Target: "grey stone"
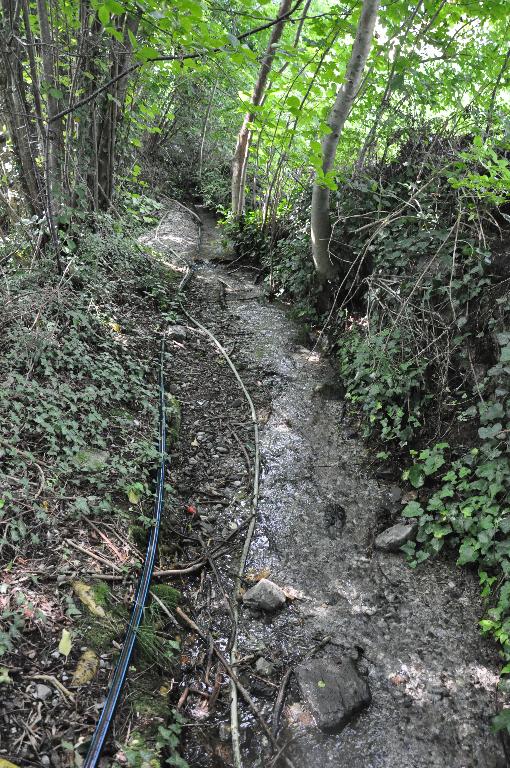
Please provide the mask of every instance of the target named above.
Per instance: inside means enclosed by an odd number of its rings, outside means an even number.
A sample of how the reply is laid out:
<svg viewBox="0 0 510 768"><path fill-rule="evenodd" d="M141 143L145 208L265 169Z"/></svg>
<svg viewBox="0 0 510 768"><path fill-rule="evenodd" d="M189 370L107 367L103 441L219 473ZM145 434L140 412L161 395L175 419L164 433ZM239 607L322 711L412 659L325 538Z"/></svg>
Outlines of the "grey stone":
<svg viewBox="0 0 510 768"><path fill-rule="evenodd" d="M168 328L167 333L168 338L181 342L186 341L188 333L186 328L181 325L173 325Z"/></svg>
<svg viewBox="0 0 510 768"><path fill-rule="evenodd" d="M401 547L408 541L414 538L418 529L418 523L405 524L399 523L381 533L375 540L375 547L383 551L390 552L398 552Z"/></svg>
<svg viewBox="0 0 510 768"><path fill-rule="evenodd" d="M314 716L317 724L323 731L333 733L341 731L353 717L370 703L371 695L367 682L360 676L354 663L351 659L345 659L339 664L323 659L314 659L299 665L296 669L296 675L302 696L306 701Z"/></svg>
<svg viewBox="0 0 510 768"><path fill-rule="evenodd" d="M267 579L263 578L246 592L243 597L243 603L249 607L271 612L276 610L284 605L286 601L285 593L274 583Z"/></svg>
<svg viewBox="0 0 510 768"><path fill-rule="evenodd" d="M274 665L269 661L263 657L260 657L257 661L255 665L255 669L258 673L264 677L268 677L272 675L274 671Z"/></svg>
<svg viewBox="0 0 510 768"><path fill-rule="evenodd" d="M36 697L44 702L48 697L52 695L52 690L49 686L42 684L37 684L36 689Z"/></svg>
<svg viewBox="0 0 510 768"><path fill-rule="evenodd" d="M395 503L400 501L402 499L403 493L401 488L395 485L394 485L390 487L390 495L391 501Z"/></svg>

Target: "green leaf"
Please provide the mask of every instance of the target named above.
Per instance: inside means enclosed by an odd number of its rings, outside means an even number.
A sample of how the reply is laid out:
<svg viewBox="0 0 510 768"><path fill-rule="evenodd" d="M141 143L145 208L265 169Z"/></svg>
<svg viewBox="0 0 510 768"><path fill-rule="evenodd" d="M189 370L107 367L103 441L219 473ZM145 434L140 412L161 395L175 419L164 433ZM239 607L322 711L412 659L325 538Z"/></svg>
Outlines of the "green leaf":
<svg viewBox="0 0 510 768"><path fill-rule="evenodd" d="M326 684L324 680L319 680L317 684L318 687L321 688L325 688L326 686Z"/></svg>
<svg viewBox="0 0 510 768"><path fill-rule="evenodd" d="M422 507L418 502L414 501L410 501L405 507L402 513L404 517L412 518L419 517L425 513Z"/></svg>
<svg viewBox="0 0 510 768"><path fill-rule="evenodd" d="M136 504L140 501L141 495L136 489L132 488L128 490L128 498L131 504Z"/></svg>
<svg viewBox="0 0 510 768"><path fill-rule="evenodd" d="M160 52L157 49L150 46L143 46L137 50L135 55L138 60L142 61L146 61L150 59L156 58L160 56Z"/></svg>
<svg viewBox="0 0 510 768"><path fill-rule="evenodd" d="M125 7L121 3L116 0L106 0L105 5L113 15L120 15L124 13Z"/></svg>
<svg viewBox="0 0 510 768"><path fill-rule="evenodd" d="M510 344L508 344L502 348L500 356L500 362L505 363L509 363L510 361Z"/></svg>
<svg viewBox="0 0 510 768"><path fill-rule="evenodd" d="M497 434L501 432L503 428L501 423L499 422L489 427L480 427L478 431L479 438L486 440L495 438Z"/></svg>
<svg viewBox="0 0 510 768"><path fill-rule="evenodd" d="M130 41L133 48L136 48L138 44L137 40L134 34L131 29L128 28L128 36Z"/></svg>
<svg viewBox="0 0 510 768"><path fill-rule="evenodd" d="M494 717L492 724L493 730L496 732L498 732L506 729L510 734L510 708L506 708L502 709L500 713Z"/></svg>
<svg viewBox="0 0 510 768"><path fill-rule="evenodd" d="M411 484L415 488L421 488L424 484L424 478L425 474L422 466L418 464L413 464L407 471L407 478Z"/></svg>
<svg viewBox="0 0 510 768"><path fill-rule="evenodd" d="M104 4L99 7L97 12L100 22L105 26L109 25L110 19L110 12L109 8L107 4Z"/></svg>
<svg viewBox="0 0 510 768"><path fill-rule="evenodd" d="M9 669L5 667L0 667L0 685L3 684L9 684L13 682L9 675Z"/></svg>
<svg viewBox="0 0 510 768"><path fill-rule="evenodd" d="M478 560L479 553L478 546L474 542L466 541L459 547L459 557L457 561L457 565L464 565Z"/></svg>

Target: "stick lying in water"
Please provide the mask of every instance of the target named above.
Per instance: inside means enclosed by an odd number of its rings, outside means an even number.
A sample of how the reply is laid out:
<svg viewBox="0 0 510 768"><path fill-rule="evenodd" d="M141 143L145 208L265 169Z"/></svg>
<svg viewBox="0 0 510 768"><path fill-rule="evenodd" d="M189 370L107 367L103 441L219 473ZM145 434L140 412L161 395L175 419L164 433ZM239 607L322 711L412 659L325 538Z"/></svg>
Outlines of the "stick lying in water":
<svg viewBox="0 0 510 768"><path fill-rule="evenodd" d="M235 582L234 596L232 602L232 617L233 623L231 639L230 664L235 664L237 657L238 600L241 594L241 585L256 523L260 480L260 453L258 419L253 401L237 369L226 350L216 337L204 326L186 311L182 309L183 314L206 335L210 338L222 355L231 369L249 405L254 432L255 452L253 475L253 488L251 506L251 517ZM238 687L232 680L231 689L231 726L232 744L235 768L242 768L242 762L240 748L238 705L237 693ZM272 739L272 733L267 729Z"/></svg>
<svg viewBox="0 0 510 768"><path fill-rule="evenodd" d="M229 676L232 682L260 724L265 734L269 740L274 750L279 752L279 746L277 741L266 722L260 713L253 699L250 694L240 681L233 669L217 646L209 633L201 629L181 608L178 607L174 610L178 617L200 637L204 642L212 644L213 651ZM283 757L286 763L289 768L296 768L289 758ZM165 613L171 613L164 607L163 609ZM161 606L164 605L158 601Z"/></svg>

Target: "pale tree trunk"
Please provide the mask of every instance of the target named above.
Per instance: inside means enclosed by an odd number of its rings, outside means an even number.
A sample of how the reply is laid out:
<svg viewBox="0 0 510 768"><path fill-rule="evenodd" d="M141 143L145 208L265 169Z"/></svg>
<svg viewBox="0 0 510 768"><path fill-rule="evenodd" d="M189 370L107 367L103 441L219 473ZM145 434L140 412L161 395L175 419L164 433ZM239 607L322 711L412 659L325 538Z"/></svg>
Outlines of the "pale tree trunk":
<svg viewBox="0 0 510 768"><path fill-rule="evenodd" d="M20 15L19 3L14 9L8 0L2 0L0 8L0 117L4 117L12 143L12 149L26 201L32 213L42 215L43 201L40 176L36 163L36 156L38 151L36 126L32 118L27 98L23 69L25 62L25 51L20 42L20 31L19 27Z"/></svg>
<svg viewBox="0 0 510 768"><path fill-rule="evenodd" d="M47 90L46 100L47 104L47 119L48 127L46 135L46 165L47 187L49 214L52 215L56 199L60 205L61 189L61 166L63 141L61 120L54 120L59 110L59 103L55 93L58 88L58 82L56 56L56 43L53 37L49 19L47 0L37 0L37 6L41 43L41 54L44 83Z"/></svg>
<svg viewBox="0 0 510 768"><path fill-rule="evenodd" d="M242 215L244 211L247 162L251 138L251 125L255 118L255 112L248 112L245 116L237 141L232 168L232 214L237 217ZM267 49L262 61L258 76L252 95L251 104L256 107L260 106L263 98L267 82L274 60L277 46L281 38L286 20L291 9L291 0L281 0L277 18L282 19L273 26Z"/></svg>
<svg viewBox="0 0 510 768"><path fill-rule="evenodd" d="M199 155L199 164L198 177L200 184L202 180L203 162L204 151L209 121L213 105L215 95L218 83L218 79L215 79L207 107L203 125L201 139Z"/></svg>
<svg viewBox="0 0 510 768"><path fill-rule="evenodd" d="M117 82L112 94L114 99L104 99L102 119L98 134L98 143L97 147L98 165L99 209L108 210L113 196L116 165L118 130L123 118L128 84L128 80L126 76ZM132 52L132 45L128 30L135 36L139 26L140 16L132 16L127 14L124 19L123 27L124 39L121 46L116 40L112 41L112 65L110 71L110 77L115 77L129 66Z"/></svg>
<svg viewBox="0 0 510 768"><path fill-rule="evenodd" d="M332 170L340 138L362 78L363 71L370 51L378 10L379 0L363 0L362 10L343 84L337 94L328 122L331 132L324 137L322 143L322 170L325 175ZM324 282L335 278L338 274L338 267L331 262L329 251L329 246L331 235L330 210L330 191L316 176L312 195L311 224L312 256L318 276Z"/></svg>

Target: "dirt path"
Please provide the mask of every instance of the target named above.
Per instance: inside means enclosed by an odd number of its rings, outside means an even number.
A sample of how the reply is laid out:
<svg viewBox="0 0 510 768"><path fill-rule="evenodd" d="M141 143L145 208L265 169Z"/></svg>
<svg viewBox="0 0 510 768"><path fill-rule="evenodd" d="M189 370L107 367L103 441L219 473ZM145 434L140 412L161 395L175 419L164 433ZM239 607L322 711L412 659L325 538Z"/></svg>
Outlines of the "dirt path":
<svg viewBox="0 0 510 768"><path fill-rule="evenodd" d="M187 294L187 308L209 327L231 352L257 405L261 426L263 473L258 523L248 562L248 579L265 575L296 597L273 615L240 608L239 646L244 662L237 670L269 720L280 681L287 669L297 665L328 637L315 655L318 670L325 670L316 686L328 688L329 677L350 659L371 690L371 702L336 735L321 731L310 711L318 692L303 693L292 676L278 738L296 765L373 768L502 768L507 764L501 742L490 730L490 718L497 710L498 659L494 649L480 637L477 625L481 609L475 577L442 559L411 572L401 555L381 552L374 547L375 536L398 519L402 505L400 489L369 473L367 452L353 425L344 417L344 406L333 384L330 363L300 343L299 332L282 307L266 302L246 271L199 262ZM230 372L208 341L189 328L172 345L168 367L173 391L182 402L182 425L171 476L175 490L168 533L179 552L199 554L203 545L224 537L247 518L253 448L248 409ZM228 680L216 672L210 651L190 637L183 653L181 689L191 688L182 709L189 721L185 755L193 767L230 765ZM235 536L227 553L214 559L217 577L209 569L181 585L194 614L225 649L230 631L228 600L240 550ZM154 245L197 258L195 222L177 207L163 222ZM266 746L248 712L241 711L244 768L272 765ZM199 261L216 256L221 250L213 220L203 213L204 225ZM209 697L216 681L220 696L213 707Z"/></svg>

